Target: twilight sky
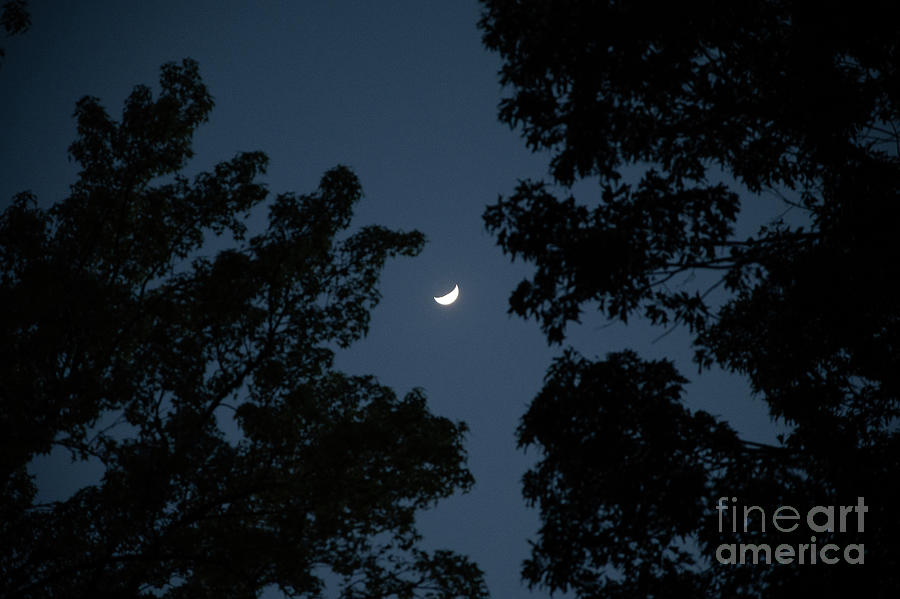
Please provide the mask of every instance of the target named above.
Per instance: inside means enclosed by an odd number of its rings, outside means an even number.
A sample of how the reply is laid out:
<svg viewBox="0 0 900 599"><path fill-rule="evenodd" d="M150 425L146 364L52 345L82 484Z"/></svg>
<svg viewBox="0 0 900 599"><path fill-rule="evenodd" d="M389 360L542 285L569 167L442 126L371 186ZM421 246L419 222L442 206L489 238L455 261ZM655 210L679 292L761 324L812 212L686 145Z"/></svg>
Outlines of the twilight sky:
<svg viewBox="0 0 900 599"><path fill-rule="evenodd" d="M559 347L548 347L536 324L506 315L507 296L530 267L504 258L480 219L485 206L511 191L519 178L544 176L548 157L529 153L519 135L496 121L499 58L483 49L476 25L480 9L475 1L203 2L31 1L32 30L5 43L7 56L0 70L0 197L4 206L15 192L32 189L44 207L64 197L77 172L65 153L75 135L74 104L82 95L97 95L112 115L119 115L123 101L135 84L157 85L160 64L194 57L216 103L209 123L199 129L189 173L207 169L240 151L263 150L271 159L266 181L271 192L313 192L323 171L339 163L349 165L361 179L366 198L357 207L354 223L422 230L429 240L421 257L388 262L381 284L382 302L374 311L368 338L338 355L337 366L350 373L373 374L401 394L416 386L425 388L432 411L469 424L468 451L476 486L469 495L451 498L420 518L429 546L450 548L470 555L485 570L492 597L529 596L519 581L519 568L539 521L521 498L519 480L536 455L516 450L513 431ZM663 331L640 323L604 327L605 321L588 313L579 327L570 329L567 341L589 357L630 347L648 358L671 357L690 380L688 404L727 418L748 440L771 441L775 433L761 402L751 399L742 381L716 372L697 377L686 335L679 331L653 342ZM44 497L63 498L96 473L96 467L70 464L64 455L52 455L33 464ZM783 211L774 198L758 197L745 214L747 231ZM451 307L438 306L430 297L449 291L458 282L461 298ZM582 184L586 202L595 188Z"/></svg>

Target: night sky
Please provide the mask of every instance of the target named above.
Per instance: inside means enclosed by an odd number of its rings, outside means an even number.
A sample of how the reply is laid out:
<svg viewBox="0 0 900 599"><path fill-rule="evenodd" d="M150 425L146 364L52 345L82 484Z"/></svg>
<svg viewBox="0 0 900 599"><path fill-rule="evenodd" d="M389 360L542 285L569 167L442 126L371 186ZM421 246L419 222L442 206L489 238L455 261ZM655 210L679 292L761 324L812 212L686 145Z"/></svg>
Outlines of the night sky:
<svg viewBox="0 0 900 599"><path fill-rule="evenodd" d="M356 209L355 226L375 223L398 229L422 231L429 239L422 256L389 261L381 282L382 301L373 313L368 337L337 356L337 367L353 374L373 374L400 394L422 386L435 413L469 423L469 464L477 483L470 495L451 498L420 517L428 546L450 548L469 555L483 568L493 597L526 596L518 573L537 525L537 513L524 505L519 480L536 455L515 449L514 431L558 347L548 346L537 324L507 315L507 298L518 281L530 272L528 265L508 261L485 230L480 215L501 194L509 194L519 179L545 176L548 156L531 154L518 134L497 121L499 58L483 49L477 27L479 7L475 1L435 2L34 2L30 4L33 28L23 36L5 41L7 56L0 70L0 196L6 204L14 193L31 188L45 207L64 197L77 172L66 149L75 137L74 104L82 95L97 95L112 115L120 115L123 100L136 84L156 85L161 64L190 57L196 60L216 103L210 121L199 129L189 173L205 170L241 151L262 150L271 158L266 181L271 192L312 192L324 170L338 164L349 165L360 178L366 196ZM640 322L606 327L603 319L587 313L580 327L571 328L566 342L590 357L630 347L646 358L671 357L690 380L688 405L725 417L747 440L772 441L775 431L762 403L751 398L743 381L714 371L698 378L686 333L678 330L654 342L663 331ZM62 498L99 473L96 466L71 464L63 453L33 463L43 498ZM746 232L784 211L777 198L744 196L750 206L744 214ZM446 308L430 299L448 291L460 285L460 300ZM581 200L591 203L594 187L581 185ZM263 211L250 220L261 227Z"/></svg>

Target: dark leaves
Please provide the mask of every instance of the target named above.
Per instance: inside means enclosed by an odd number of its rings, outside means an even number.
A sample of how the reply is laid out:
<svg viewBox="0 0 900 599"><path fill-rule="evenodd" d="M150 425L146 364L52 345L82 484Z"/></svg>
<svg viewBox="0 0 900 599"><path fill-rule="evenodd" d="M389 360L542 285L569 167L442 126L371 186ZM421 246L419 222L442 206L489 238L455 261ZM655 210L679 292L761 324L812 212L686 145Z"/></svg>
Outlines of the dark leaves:
<svg viewBox="0 0 900 599"><path fill-rule="evenodd" d="M730 237L738 208L737 196L722 186L680 188L651 169L634 189L629 185L606 185L602 191L603 202L592 210L575 203L573 196L561 201L548 192L544 183L522 182L513 196L485 210L484 219L489 230L496 234L499 243L513 258L520 257L538 266L534 279L519 286L510 299L510 310L522 316L538 316L551 344L561 342L566 322L578 319L582 304L596 301L608 317L626 319L640 305L660 323L673 319L699 329L705 321L705 305L683 293L669 293L663 285L674 276L704 268L733 272L742 267L741 255L725 254L726 240Z"/></svg>
<svg viewBox="0 0 900 599"><path fill-rule="evenodd" d="M790 596L799 592L839 597L862 584L855 574L839 568L807 575L803 571L716 569L711 552L715 542L689 507L707 488L760 502L827 504L847 495L895 496L877 482L897 476L898 394L896 350L900 322L893 285L899 274L895 227L900 168L897 26L883 19L887 6L834 3L819 6L777 2L697 3L485 0L480 24L485 45L501 56L500 80L508 91L499 108L499 120L521 130L526 146L548 152L552 184L528 181L485 211L484 220L505 253L533 264L536 272L511 293L510 311L539 321L549 343L562 343L566 325L594 305L610 319L625 321L636 311L663 327L685 325L693 336L699 370L716 365L745 376L772 416L792 427L779 448L734 442L707 415L686 413L658 400L658 389L639 386L652 372L615 359L592 365L566 354L555 365L523 422L524 439L545 448L545 460L525 480L526 497L541 504L543 529L524 572L528 581L552 589L574 588L579 597L720 596ZM788 217L776 216L754 234L738 237L739 190L748 206L761 191L781 196ZM879 546L879 592L887 597L893 591L898 554L889 542ZM633 471L616 470L596 432L617 442L620 462L639 464ZM684 556L671 546L674 522L698 544ZM645 436L659 419L673 424L666 432ZM896 535L895 519L883 512L884 530ZM615 377L613 363L634 377L626 383ZM681 519L663 509L670 503L684 507ZM686 474L687 484L670 487L671 475ZM681 447L700 452L679 463ZM566 191L581 181L578 201ZM697 555L710 559L711 567L692 562ZM596 192L584 184L596 177Z"/></svg>
<svg viewBox="0 0 900 599"><path fill-rule="evenodd" d="M0 11L0 26L5 32L9 36L19 35L27 31L31 25L31 17L28 11L26 0L8 0L2 4ZM5 55L5 49L0 46L0 61L1 63Z"/></svg>
<svg viewBox="0 0 900 599"><path fill-rule="evenodd" d="M540 509L543 525L523 573L530 584L565 591L572 587L581 596L608 590L613 597L618 584L596 577L596 571L613 567L634 588L664 588L671 577L688 576L685 570L696 567L696 556L684 551L694 530L703 525L709 499L708 491L714 471L740 447L733 431L701 412L693 415L681 405L684 380L668 362L643 362L632 352L610 354L605 362L590 362L568 349L549 369L542 391L533 401L518 430L519 446L537 445L543 458L523 478L523 495Z"/></svg>
<svg viewBox="0 0 900 599"><path fill-rule="evenodd" d="M29 29L31 24L31 20L30 15L27 10L27 4L26 0L9 0L3 4L0 16L0 26L2 26L8 35L15 35L23 33Z"/></svg>
<svg viewBox="0 0 900 599"><path fill-rule="evenodd" d="M288 593L320 596L323 567L339 577L345 598L382 592L398 597L479 598L487 595L479 568L460 555L420 549L415 512L473 484L463 445L465 425L432 415L420 390L400 398L370 377L349 377L332 370L333 347L346 346L365 335L382 268L389 257L418 255L424 236L373 226L347 232L362 187L355 174L341 165L326 172L314 193L270 196L260 180L268 160L261 152L241 153L190 180L180 173L190 156L193 131L206 119L213 103L193 61L163 66L158 97L141 85L129 96L120 122L113 120L95 98L83 98L77 105L78 135L70 154L82 167L70 197L45 212L25 193L0 214L0 299L5 307L0 316L0 423L3 535L0 563L5 593L18 597L73 595L247 597L272 584ZM34 457L58 447L102 465L104 477L65 500L42 508L32 505L35 490L25 468ZM246 215L268 201L268 227L252 236L246 231ZM214 253L207 242L211 235L220 236Z"/></svg>

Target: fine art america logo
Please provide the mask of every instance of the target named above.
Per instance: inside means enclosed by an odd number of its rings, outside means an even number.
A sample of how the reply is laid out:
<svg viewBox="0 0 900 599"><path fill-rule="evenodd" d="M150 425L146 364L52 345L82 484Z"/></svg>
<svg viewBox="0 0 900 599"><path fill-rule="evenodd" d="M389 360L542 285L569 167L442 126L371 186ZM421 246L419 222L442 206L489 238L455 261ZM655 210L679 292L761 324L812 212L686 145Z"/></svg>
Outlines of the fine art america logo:
<svg viewBox="0 0 900 599"><path fill-rule="evenodd" d="M801 511L789 505L782 505L769 514L760 506L739 506L736 497L720 497L716 506L718 514L718 530L720 534L739 533L738 522L743 522L742 531L774 536L780 533L793 533L804 524L810 531L809 542L796 544L744 543L723 543L716 549L716 558L720 564L836 564L841 561L848 564L864 564L864 545L852 543L842 546L832 543L817 543L816 534L826 534L853 532L864 533L864 516L868 510L863 497L858 497L856 505L814 506L805 512L805 517L801 517ZM756 522L751 530L751 519ZM767 529L767 522L773 526Z"/></svg>

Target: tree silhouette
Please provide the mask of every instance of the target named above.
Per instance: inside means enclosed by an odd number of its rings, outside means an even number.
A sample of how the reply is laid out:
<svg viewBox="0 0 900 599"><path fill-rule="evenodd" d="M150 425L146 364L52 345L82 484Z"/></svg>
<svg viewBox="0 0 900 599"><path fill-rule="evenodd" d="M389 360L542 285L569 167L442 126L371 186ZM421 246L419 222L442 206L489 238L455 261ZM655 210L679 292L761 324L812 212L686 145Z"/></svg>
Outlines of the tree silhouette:
<svg viewBox="0 0 900 599"><path fill-rule="evenodd" d="M543 525L523 574L528 583L585 597L731 597L848 596L864 588L870 597L892 597L899 587L896 513L900 459L897 419L900 395L900 312L893 285L900 272L896 227L900 210L900 64L900 30L881 5L813 4L772 2L702 3L483 0L481 27L485 44L503 58L500 79L512 92L500 104L500 120L521 130L530 149L550 152L550 181L526 181L486 210L484 219L506 254L535 264L536 272L510 295L510 312L538 320L551 344L565 340L565 327L591 305L614 321L640 314L661 327L682 326L691 333L700 371L715 364L747 377L754 393L789 430L778 447L741 440L728 424L683 406L683 379L669 362L646 362L628 350L594 361L567 349L551 367L518 430L520 446L537 445L543 458L524 478L524 497L539 507ZM759 521L726 536L719 532L715 507L720 496L763 507L769 516L779 506L853 505L864 496L870 505L864 530L817 534L817 544L865 544L865 564L773 565L721 564L715 550L725 543L811 543L809 527L787 534L760 534ZM762 192L778 194L799 219L778 218L747 238L735 235L742 188L746 203ZM574 197L570 186L589 178L598 182L596 197ZM716 181L718 171L734 182Z"/></svg>
<svg viewBox="0 0 900 599"><path fill-rule="evenodd" d="M112 120L94 97L77 102L77 138L69 150L82 169L69 197L45 211L25 192L0 215L0 328L0 435L3 489L0 498L0 595L12 597L256 597L261 589L276 587L290 596L319 597L329 590L323 579L340 580L340 597L485 597L481 570L454 552L422 550L414 512L472 484L462 443L466 425L430 414L421 390L400 397L370 376L347 376L332 368L333 348L347 346L366 333L379 275L387 257L417 255L425 240L419 232L396 232L375 225L347 233L361 184L349 169L339 166L325 173L315 193L270 195L258 178L268 161L262 152L242 153L191 179L181 173L192 153L190 139L214 105L193 61L163 65L158 97L140 85L128 96L120 121ZM34 457L60 447L70 450L73 460L93 460L103 465L102 481L86 485L66 500L35 504L36 488L25 468ZM267 201L268 229L249 238L243 216ZM226 248L208 257L211 233ZM238 432L224 432L232 418Z"/></svg>
<svg viewBox="0 0 900 599"><path fill-rule="evenodd" d="M30 28L31 24L30 14L25 0L6 0L0 9L0 25L7 36L19 35L25 32ZM4 48L0 47L0 65L5 56L5 52Z"/></svg>

